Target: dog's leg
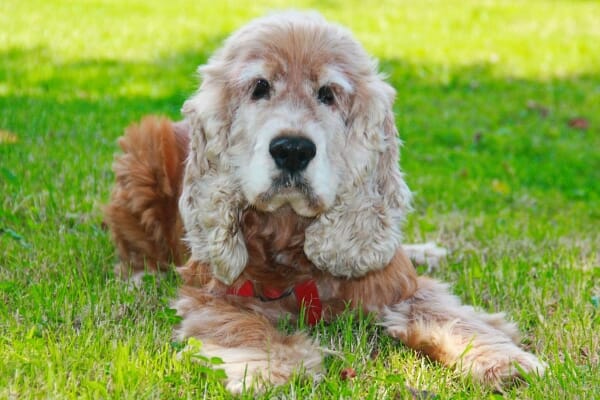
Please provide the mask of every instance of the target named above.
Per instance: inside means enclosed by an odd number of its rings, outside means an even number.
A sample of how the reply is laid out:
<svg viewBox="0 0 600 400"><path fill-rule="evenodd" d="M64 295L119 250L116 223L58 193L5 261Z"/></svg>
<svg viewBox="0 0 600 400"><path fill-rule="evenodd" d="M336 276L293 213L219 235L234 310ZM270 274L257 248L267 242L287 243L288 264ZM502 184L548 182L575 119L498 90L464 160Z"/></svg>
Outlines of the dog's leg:
<svg viewBox="0 0 600 400"><path fill-rule="evenodd" d="M294 372L305 372L315 378L319 378L322 367L322 354L318 346L306 334L283 335L264 316L229 303L223 298L213 296L207 290L188 287L182 287L179 300L174 303L174 307L183 319L175 334L180 341L193 336L203 342L199 354L208 357L219 357L225 363L218 366L224 370L227 376L225 384L227 389L233 393L240 393L245 388L253 387L260 392L265 385L279 385L287 382Z"/></svg>
<svg viewBox="0 0 600 400"><path fill-rule="evenodd" d="M501 385L521 376L521 372L543 374L545 365L533 355L521 349L516 343L518 333L515 325L506 321L501 314L486 314L475 310L469 306L462 305L458 298L449 293L447 285L425 277L419 277L417 290L412 298L384 309L382 324L390 335L402 341L409 346L448 366L452 366L482 382L501 388Z"/></svg>

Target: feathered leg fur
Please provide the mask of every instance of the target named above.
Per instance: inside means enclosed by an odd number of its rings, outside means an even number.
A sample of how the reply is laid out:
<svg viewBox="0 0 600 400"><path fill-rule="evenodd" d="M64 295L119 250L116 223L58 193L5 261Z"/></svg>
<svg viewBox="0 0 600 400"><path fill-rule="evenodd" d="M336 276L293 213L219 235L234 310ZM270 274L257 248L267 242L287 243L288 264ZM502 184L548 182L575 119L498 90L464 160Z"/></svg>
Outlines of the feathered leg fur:
<svg viewBox="0 0 600 400"><path fill-rule="evenodd" d="M302 333L286 335L278 331L274 325L263 315L230 303L222 296L216 296L208 289L185 286L181 289L179 299L172 305L183 319L175 334L180 341L190 337L196 337L203 343L199 354L208 357L218 357L225 362L217 367L223 369L227 376L225 382L226 388L233 393L241 393L243 389L251 386L260 391L267 385L280 385L286 383L295 372L305 372L310 376L318 378L322 369L322 352L312 339Z"/></svg>
<svg viewBox="0 0 600 400"><path fill-rule="evenodd" d="M518 331L515 325L506 321L503 314L488 314L476 310L472 307L463 305L457 297L449 293L447 285L426 277L418 277L418 291L409 299L386 308L382 316L382 324L391 336L400 340L410 347L422 352L445 365L456 368L466 375L470 375L476 380L501 388L502 383L521 376L521 372L542 374L546 366L533 355L523 350L517 345Z"/></svg>

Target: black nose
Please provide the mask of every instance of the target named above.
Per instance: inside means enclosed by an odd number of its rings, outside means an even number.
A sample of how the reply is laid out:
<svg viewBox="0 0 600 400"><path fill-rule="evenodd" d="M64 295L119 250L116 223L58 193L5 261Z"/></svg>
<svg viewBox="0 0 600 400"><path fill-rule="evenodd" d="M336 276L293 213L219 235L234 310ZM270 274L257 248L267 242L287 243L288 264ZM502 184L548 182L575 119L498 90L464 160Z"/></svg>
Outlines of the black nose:
<svg viewBox="0 0 600 400"><path fill-rule="evenodd" d="M316 146L312 141L306 138L297 136L284 136L273 139L270 143L269 151L278 168L285 170L291 173L302 171L314 157L316 153Z"/></svg>

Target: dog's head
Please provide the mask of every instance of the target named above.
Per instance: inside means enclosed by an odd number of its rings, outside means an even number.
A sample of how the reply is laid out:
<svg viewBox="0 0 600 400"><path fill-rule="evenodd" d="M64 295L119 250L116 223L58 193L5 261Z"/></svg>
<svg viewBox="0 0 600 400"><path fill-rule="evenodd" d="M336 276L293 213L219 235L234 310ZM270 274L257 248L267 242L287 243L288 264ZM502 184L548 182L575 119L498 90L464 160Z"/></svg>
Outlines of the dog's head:
<svg viewBox="0 0 600 400"><path fill-rule="evenodd" d="M354 277L387 265L400 243L400 223L409 205L410 193L398 168L398 143L392 108L395 91L378 75L376 63L346 30L326 22L318 14L289 12L258 19L233 34L200 71L202 78L200 90L184 104L183 111L192 126L191 148L180 205L193 258L212 264L214 275L229 284L243 271L247 258L239 227L239 215L247 206L272 213L287 205L299 215L315 219L306 231L305 253L317 267L339 276Z"/></svg>

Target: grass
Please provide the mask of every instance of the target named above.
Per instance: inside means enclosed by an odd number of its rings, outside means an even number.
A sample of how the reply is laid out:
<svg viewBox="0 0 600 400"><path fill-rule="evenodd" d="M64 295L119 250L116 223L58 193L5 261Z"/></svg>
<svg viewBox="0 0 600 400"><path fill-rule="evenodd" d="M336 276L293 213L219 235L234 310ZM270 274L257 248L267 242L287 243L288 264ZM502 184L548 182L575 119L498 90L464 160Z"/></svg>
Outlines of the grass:
<svg viewBox="0 0 600 400"><path fill-rule="evenodd" d="M447 264L432 275L450 282L462 300L491 311L505 310L524 332L524 345L549 363L548 375L504 392L506 398L600 398L600 232L600 4L592 1L384 1L375 5L362 1L303 1L296 7L316 7L329 18L349 26L380 63L398 92L397 123L405 144L401 164L416 195L414 211L405 230L409 242L433 240L453 250ZM242 3L206 1L65 1L6 0L0 3L0 398L229 398L218 381L218 375L191 361L189 356L175 357L180 344L170 343L174 318L167 305L178 287L175 277L131 291L113 276L114 250L102 225L101 205L107 201L112 179L111 162L122 127L148 113L162 113L177 119L180 105L196 86L194 72L227 34L250 18L286 5L283 1ZM300 378L267 393L265 398L404 398L410 396L407 386L437 394L439 398L490 398L501 396L427 360L389 338L367 321L348 315L330 326L317 326L313 333L321 343L341 352L344 358L328 357L326 378L317 386ZM354 368L357 378L340 379L344 368Z"/></svg>

